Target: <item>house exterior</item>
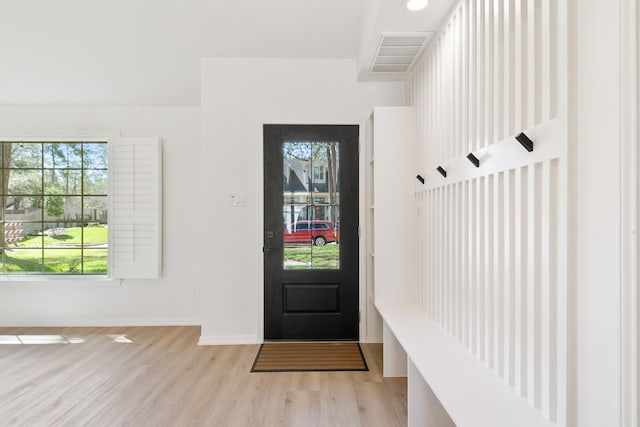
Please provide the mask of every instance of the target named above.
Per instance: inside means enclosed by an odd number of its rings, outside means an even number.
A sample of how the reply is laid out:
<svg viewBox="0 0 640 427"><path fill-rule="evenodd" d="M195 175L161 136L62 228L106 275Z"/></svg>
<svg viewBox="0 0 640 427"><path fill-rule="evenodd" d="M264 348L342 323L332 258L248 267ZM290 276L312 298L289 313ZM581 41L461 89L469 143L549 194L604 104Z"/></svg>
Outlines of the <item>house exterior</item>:
<svg viewBox="0 0 640 427"><path fill-rule="evenodd" d="M340 172L338 163L336 168L335 181L331 186L329 182L329 174L328 161L326 157L317 158L312 161L285 157L283 168L284 173L283 182L284 212L283 216L286 227L290 231L293 223L300 220L317 220L339 222Z"/></svg>

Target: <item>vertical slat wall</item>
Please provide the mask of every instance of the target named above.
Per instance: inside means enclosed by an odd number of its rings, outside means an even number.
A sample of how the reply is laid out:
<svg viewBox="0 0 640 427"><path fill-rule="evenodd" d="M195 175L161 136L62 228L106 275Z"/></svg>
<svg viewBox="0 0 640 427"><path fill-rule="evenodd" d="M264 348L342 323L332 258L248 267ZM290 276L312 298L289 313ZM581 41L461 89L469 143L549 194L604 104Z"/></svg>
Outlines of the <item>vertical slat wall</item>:
<svg viewBox="0 0 640 427"><path fill-rule="evenodd" d="M415 194L416 242L413 298L432 318L549 419L563 426L566 407L566 306L567 143L566 80L567 27L566 0L465 0L460 3L408 78L408 99L417 111L417 137L416 170L428 179L418 187ZM534 153L526 152L513 137L523 131L535 141ZM472 152L481 160L481 168L475 168L465 157ZM438 165L447 170L446 179L434 171Z"/></svg>

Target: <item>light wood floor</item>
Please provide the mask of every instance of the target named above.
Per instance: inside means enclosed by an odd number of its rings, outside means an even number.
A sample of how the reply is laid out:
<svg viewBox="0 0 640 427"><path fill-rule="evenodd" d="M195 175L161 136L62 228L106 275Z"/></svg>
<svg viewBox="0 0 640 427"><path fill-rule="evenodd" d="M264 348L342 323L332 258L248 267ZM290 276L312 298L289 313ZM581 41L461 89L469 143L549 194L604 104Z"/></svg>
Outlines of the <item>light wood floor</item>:
<svg viewBox="0 0 640 427"><path fill-rule="evenodd" d="M0 328L0 340L38 339L37 335L53 335L52 339L65 340L71 343L32 345L22 344L0 345L0 426L300 426L406 426L406 379L381 379L381 345L362 345L370 372L249 373L258 345L234 346L197 346L200 327L132 327L128 328ZM128 339L132 343L116 343Z"/></svg>

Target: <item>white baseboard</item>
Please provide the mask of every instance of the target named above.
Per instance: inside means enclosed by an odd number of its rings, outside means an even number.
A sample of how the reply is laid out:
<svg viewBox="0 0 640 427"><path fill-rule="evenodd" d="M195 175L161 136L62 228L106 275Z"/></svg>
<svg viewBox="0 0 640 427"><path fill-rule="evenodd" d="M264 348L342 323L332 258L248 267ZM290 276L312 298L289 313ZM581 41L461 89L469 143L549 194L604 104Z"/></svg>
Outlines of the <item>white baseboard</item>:
<svg viewBox="0 0 640 427"><path fill-rule="evenodd" d="M4 319L0 318L0 327L116 327L139 326L201 326L201 322L200 318L192 317L177 317L173 318L116 318L94 319L40 319L26 320Z"/></svg>
<svg viewBox="0 0 640 427"><path fill-rule="evenodd" d="M198 343L199 346L212 345L235 345L256 344L260 343L256 335L218 335L216 336L201 336Z"/></svg>

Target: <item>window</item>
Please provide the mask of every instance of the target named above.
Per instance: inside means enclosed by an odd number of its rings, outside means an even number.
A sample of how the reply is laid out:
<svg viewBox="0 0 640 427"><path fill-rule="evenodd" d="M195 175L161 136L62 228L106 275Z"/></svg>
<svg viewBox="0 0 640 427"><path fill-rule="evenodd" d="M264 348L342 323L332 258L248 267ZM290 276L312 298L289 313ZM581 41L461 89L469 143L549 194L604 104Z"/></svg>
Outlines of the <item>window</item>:
<svg viewBox="0 0 640 427"><path fill-rule="evenodd" d="M107 224L108 160L107 143L103 141L89 142L25 142L5 141L0 143L0 177L3 208L0 212L0 228L3 238L0 242L0 271L4 274L108 274L108 228Z"/></svg>

